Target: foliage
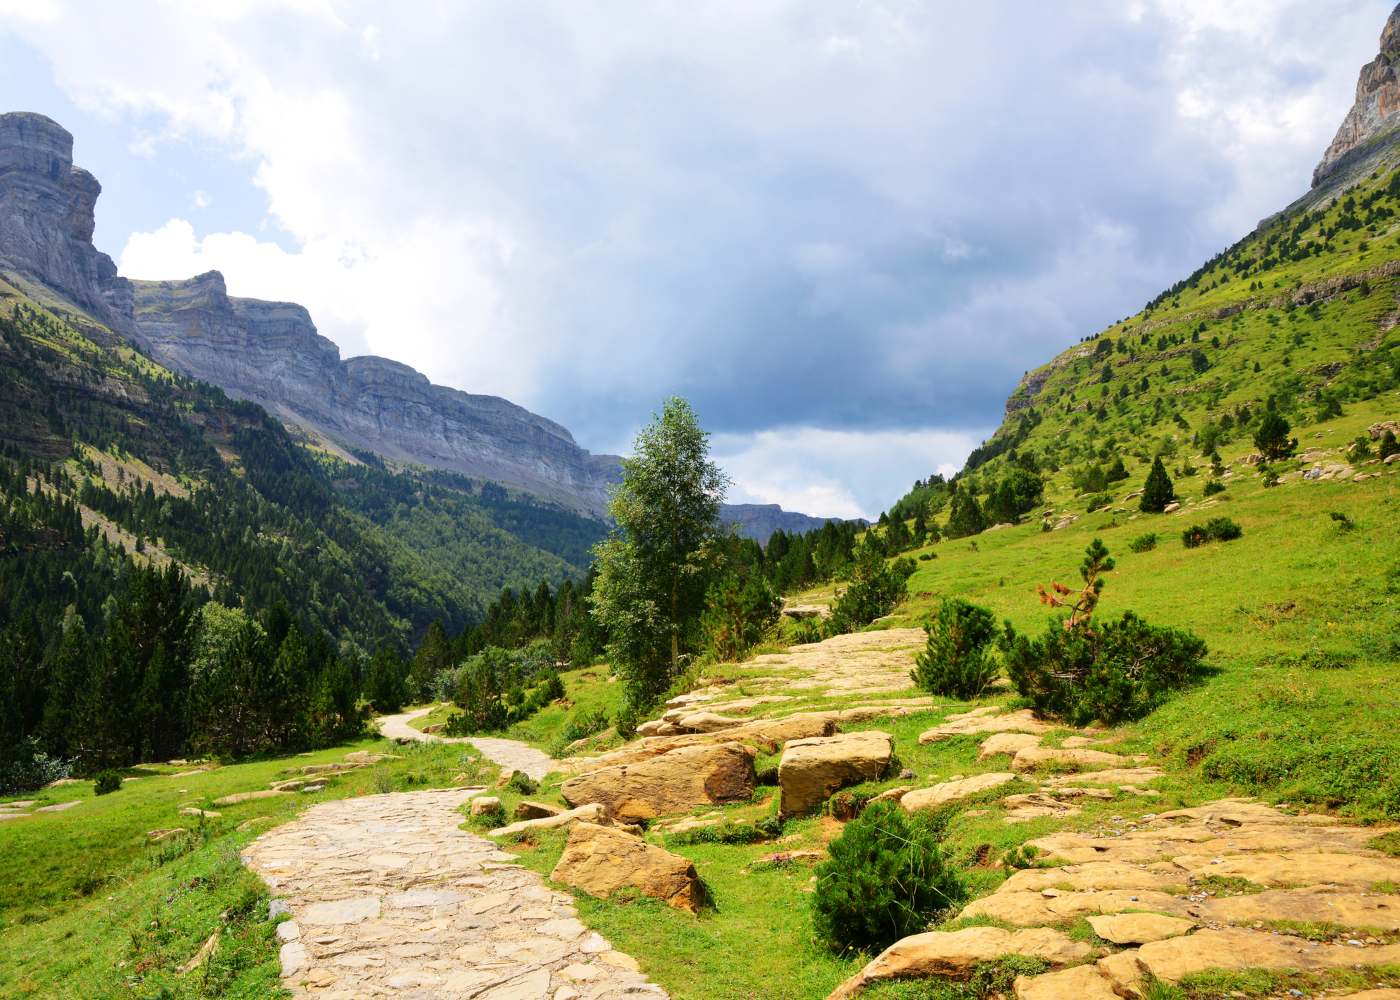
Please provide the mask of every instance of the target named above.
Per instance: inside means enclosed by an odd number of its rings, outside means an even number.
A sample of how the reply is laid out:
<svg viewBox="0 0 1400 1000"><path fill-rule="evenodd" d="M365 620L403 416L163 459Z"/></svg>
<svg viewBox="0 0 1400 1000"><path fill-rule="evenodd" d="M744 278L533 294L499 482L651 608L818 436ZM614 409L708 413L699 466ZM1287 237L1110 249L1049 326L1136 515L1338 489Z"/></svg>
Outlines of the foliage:
<svg viewBox="0 0 1400 1000"><path fill-rule="evenodd" d="M681 654L692 652L697 644L698 622L710 576L708 545L715 535L719 507L726 489L726 478L708 457L708 439L688 402L673 396L636 438L633 457L623 460L623 477L608 507L618 529L595 549L598 572L593 594L593 614L609 635L608 648L614 668L622 677L633 705L646 705L664 691L681 666Z"/></svg>
<svg viewBox="0 0 1400 1000"><path fill-rule="evenodd" d="M1152 532L1148 532L1136 537L1129 542L1129 550L1134 553L1142 553L1150 551L1155 548L1158 540L1158 535Z"/></svg>
<svg viewBox="0 0 1400 1000"><path fill-rule="evenodd" d="M111 769L105 769L97 773L94 777L93 786L94 794L99 796L109 794L120 789L122 785L122 776L118 771Z"/></svg>
<svg viewBox="0 0 1400 1000"><path fill-rule="evenodd" d="M712 582L706 594L704 611L701 623L709 649L720 660L737 661L758 642L765 630L776 622L782 606L781 599L765 576L751 568L736 564L731 560L731 567Z"/></svg>
<svg viewBox="0 0 1400 1000"><path fill-rule="evenodd" d="M832 606L832 613L825 626L827 633L833 635L850 632L891 612L905 594L905 582L915 569L913 559L903 558L888 562L881 554L879 549L868 537L858 546L854 571L846 589L839 594Z"/></svg>
<svg viewBox="0 0 1400 1000"><path fill-rule="evenodd" d="M952 484L949 505L949 514L946 532L948 538L959 538L977 534L984 530L988 526L985 514L975 495L969 487L956 482Z"/></svg>
<svg viewBox="0 0 1400 1000"><path fill-rule="evenodd" d="M955 598L944 598L935 619L924 626L927 635L926 648L916 656L916 666L911 676L917 685L935 695L943 695L969 700L979 697L996 676L998 665L989 655L997 634L996 618L986 609Z"/></svg>
<svg viewBox="0 0 1400 1000"><path fill-rule="evenodd" d="M1007 472L989 494L985 507L985 517L993 523L1015 523L1041 503L1044 492L1044 484L1040 477L1017 465Z"/></svg>
<svg viewBox="0 0 1400 1000"><path fill-rule="evenodd" d="M1297 448L1297 438L1288 438L1291 428L1289 423L1282 414L1275 409L1270 408L1266 411L1253 436L1254 445L1266 461L1277 461L1290 457Z"/></svg>
<svg viewBox="0 0 1400 1000"><path fill-rule="evenodd" d="M1223 483L1215 479L1212 479L1207 481L1203 488L1203 496L1208 497L1224 492L1226 488Z"/></svg>
<svg viewBox="0 0 1400 1000"><path fill-rule="evenodd" d="M829 857L817 867L812 909L814 933L830 950L878 950L907 935L919 932L961 903L967 893L955 869L941 855L939 834L923 816L906 814L895 802L874 802L829 845Z"/></svg>
<svg viewBox="0 0 1400 1000"><path fill-rule="evenodd" d="M1143 493L1139 503L1140 510L1144 512L1160 513L1176 499L1172 483L1159 455L1154 460L1145 484Z"/></svg>
<svg viewBox="0 0 1400 1000"><path fill-rule="evenodd" d="M1088 623L1096 608L1104 585L1102 574L1114 570L1115 564L1101 540L1095 537L1085 551L1085 556L1079 570L1085 585L1072 602L1068 599L1074 592L1066 586L1053 581L1050 592L1040 585L1036 586L1040 603L1053 607L1070 606L1071 613L1064 626L1068 630Z"/></svg>
<svg viewBox="0 0 1400 1000"><path fill-rule="evenodd" d="M1329 519L1337 526L1338 530L1345 532L1349 532L1355 529L1356 525L1354 521L1345 513L1340 511L1329 511Z"/></svg>
<svg viewBox="0 0 1400 1000"><path fill-rule="evenodd" d="M1377 453L1379 460L1384 461L1391 456L1400 453L1400 444L1393 430L1387 429L1384 433L1379 444Z"/></svg>
<svg viewBox="0 0 1400 1000"><path fill-rule="evenodd" d="M1212 542L1222 542L1234 540L1242 536L1242 528L1228 517L1218 517L1210 520L1204 525L1193 525L1182 532L1182 544L1187 548L1194 548Z"/></svg>

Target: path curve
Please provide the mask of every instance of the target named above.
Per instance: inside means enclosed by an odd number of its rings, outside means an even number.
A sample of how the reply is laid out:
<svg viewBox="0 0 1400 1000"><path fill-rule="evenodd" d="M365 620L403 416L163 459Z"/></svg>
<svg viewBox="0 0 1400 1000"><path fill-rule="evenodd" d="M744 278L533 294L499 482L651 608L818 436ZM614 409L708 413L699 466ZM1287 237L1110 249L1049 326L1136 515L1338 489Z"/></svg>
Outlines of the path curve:
<svg viewBox="0 0 1400 1000"><path fill-rule="evenodd" d="M391 996L421 1000L616 1000L667 997L637 970L636 963L578 921L571 896L554 890L491 842L461 829L461 805L482 789L450 789L367 796L317 804L293 821L261 835L247 847L242 860L265 880L292 919L279 925L283 984L297 997L338 1000Z"/></svg>
<svg viewBox="0 0 1400 1000"><path fill-rule="evenodd" d="M537 781L553 770L558 770L558 763L545 753L520 741L499 738L479 737L443 737L422 732L409 724L412 720L423 717L433 711L430 707L409 712L382 716L377 721L383 736L390 739L400 739L426 742L469 743L508 774L512 770L520 771Z"/></svg>

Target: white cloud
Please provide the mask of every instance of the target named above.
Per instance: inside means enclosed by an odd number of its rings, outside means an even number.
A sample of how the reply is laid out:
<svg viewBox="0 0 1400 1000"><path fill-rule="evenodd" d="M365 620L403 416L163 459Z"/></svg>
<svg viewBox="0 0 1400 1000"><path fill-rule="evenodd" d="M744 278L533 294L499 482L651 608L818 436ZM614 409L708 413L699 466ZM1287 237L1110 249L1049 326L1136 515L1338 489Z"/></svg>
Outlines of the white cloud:
<svg viewBox="0 0 1400 1000"><path fill-rule="evenodd" d="M914 480L935 473L953 475L984 434L931 429L867 431L835 430L811 427L790 427L763 431L755 434L720 434L711 440L714 459L732 478L730 502L777 503L787 510L806 512L817 516L873 519L911 486Z"/></svg>
<svg viewBox="0 0 1400 1000"><path fill-rule="evenodd" d="M208 207L212 203L209 194L202 190L196 190L191 199L192 207L196 209L203 209Z"/></svg>

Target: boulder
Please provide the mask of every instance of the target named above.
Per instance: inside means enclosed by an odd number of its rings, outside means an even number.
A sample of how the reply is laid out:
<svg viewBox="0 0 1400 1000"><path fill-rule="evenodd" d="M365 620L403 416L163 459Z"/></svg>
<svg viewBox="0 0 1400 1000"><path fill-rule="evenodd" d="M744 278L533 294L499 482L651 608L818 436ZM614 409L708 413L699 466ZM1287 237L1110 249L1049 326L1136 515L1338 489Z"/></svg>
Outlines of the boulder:
<svg viewBox="0 0 1400 1000"><path fill-rule="evenodd" d="M1099 937L1114 944L1123 945L1145 944L1185 934L1195 927L1195 922L1188 919L1152 913L1133 912L1090 916L1088 922Z"/></svg>
<svg viewBox="0 0 1400 1000"><path fill-rule="evenodd" d="M747 800L751 797L755 786L754 752L736 742L715 745L686 747L641 762L602 768L568 779L561 788L562 797L573 807L591 803L602 804L610 816L625 822L634 822L687 811L699 806Z"/></svg>
<svg viewBox="0 0 1400 1000"><path fill-rule="evenodd" d="M1074 941L1060 931L1048 928L1010 930L994 927L974 927L952 932L930 932L906 937L888 948L829 995L828 1000L841 1000L854 996L872 983L889 979L924 977L967 980L979 965L1014 955L1042 959L1054 967L1084 961L1091 953L1090 945Z"/></svg>
<svg viewBox="0 0 1400 1000"><path fill-rule="evenodd" d="M373 764L388 760L401 759L400 755L394 754L365 751L355 751L346 754L344 758L345 762L358 765L366 765Z"/></svg>
<svg viewBox="0 0 1400 1000"><path fill-rule="evenodd" d="M893 739L884 731L866 731L790 741L786 746L779 765L779 781L781 789L780 813L785 816L802 815L819 806L835 791L843 787L879 778L888 767L893 754Z"/></svg>
<svg viewBox="0 0 1400 1000"><path fill-rule="evenodd" d="M1083 965L1059 971L1033 976L1018 976L1014 983L1014 995L1017 1000L1120 1000L1109 980L1094 965Z"/></svg>
<svg viewBox="0 0 1400 1000"><path fill-rule="evenodd" d="M707 733L716 732L744 724L747 720L743 718L727 716L712 712L706 712L702 711L683 715L671 723L682 732Z"/></svg>
<svg viewBox="0 0 1400 1000"><path fill-rule="evenodd" d="M985 760L993 756L1007 754L1013 756L1024 749L1038 746L1041 739L1039 735L1015 732L993 733L981 743L978 755L978 760Z"/></svg>
<svg viewBox="0 0 1400 1000"><path fill-rule="evenodd" d="M175 828L160 828L147 831L148 842L155 843L162 841L171 837L187 833L186 828L180 827Z"/></svg>
<svg viewBox="0 0 1400 1000"><path fill-rule="evenodd" d="M522 800L516 805L513 815L516 820L530 820L557 816L565 811L562 808L549 804L526 800Z"/></svg>
<svg viewBox="0 0 1400 1000"><path fill-rule="evenodd" d="M1059 769L1076 771L1115 768L1119 768L1140 762L1146 758L1131 758L1118 754L1089 749L1074 749L1028 746L1018 751L1012 761L1012 769L1019 772L1032 771L1048 766Z"/></svg>
<svg viewBox="0 0 1400 1000"><path fill-rule="evenodd" d="M1006 772L992 772L945 782L933 786L908 792L900 800L905 810L910 812L939 806L991 790L1016 780L1017 775Z"/></svg>
<svg viewBox="0 0 1400 1000"><path fill-rule="evenodd" d="M943 723L921 734L918 739L922 745L956 736L1012 732L1038 735L1049 732L1053 727L1036 719L1030 709L1001 714L994 714L998 709L993 708L985 710L977 710L958 716L951 716Z"/></svg>
<svg viewBox="0 0 1400 1000"><path fill-rule="evenodd" d="M250 801L281 797L290 793L278 790L268 789L235 793L217 798L211 803L215 806L224 807Z"/></svg>
<svg viewBox="0 0 1400 1000"><path fill-rule="evenodd" d="M470 814L474 817L488 816L503 813L503 807L500 799L495 796L479 796L472 799L470 805Z"/></svg>
<svg viewBox="0 0 1400 1000"><path fill-rule="evenodd" d="M511 837L534 830L558 828L581 822L600 824L607 821L606 811L603 805L595 803L581 806L574 809L536 818L523 820L489 831L489 837Z"/></svg>
<svg viewBox="0 0 1400 1000"><path fill-rule="evenodd" d="M572 827L565 849L551 875L552 879L600 898L607 898L619 889L627 887L661 900L672 907L694 913L702 906L706 895L692 862L622 832L590 823L577 823Z"/></svg>

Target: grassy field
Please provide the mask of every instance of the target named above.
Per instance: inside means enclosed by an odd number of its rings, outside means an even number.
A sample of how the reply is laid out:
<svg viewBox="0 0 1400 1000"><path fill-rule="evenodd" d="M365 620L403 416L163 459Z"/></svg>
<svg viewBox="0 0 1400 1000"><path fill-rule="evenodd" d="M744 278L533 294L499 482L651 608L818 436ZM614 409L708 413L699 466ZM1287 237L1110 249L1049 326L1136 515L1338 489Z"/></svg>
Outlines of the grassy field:
<svg viewBox="0 0 1400 1000"><path fill-rule="evenodd" d="M447 786L464 774L471 780L490 780L496 773L470 747L423 744L400 748L380 739L366 741L310 754L239 764L193 773L162 766L131 769L120 791L96 798L90 783L62 786L39 793L40 805L76 801L80 804L61 812L41 813L0 824L0 996L84 998L274 997L280 995L273 922L269 922L265 887L239 863L239 851L261 831L289 819L313 802L376 792ZM321 791L217 807L220 817L203 820L178 814L182 806L205 808L222 795L263 788L292 768L337 760L354 749L399 753L400 758L336 777ZM187 974L179 971L215 931L218 942L208 962ZM149 844L147 831L184 826L189 832Z"/></svg>

